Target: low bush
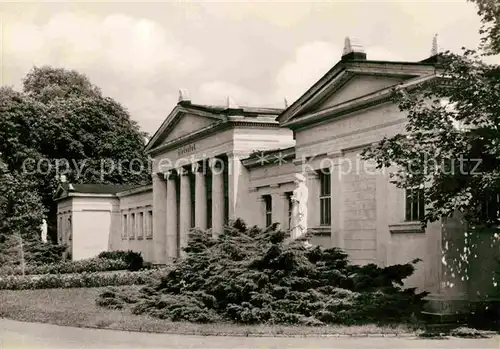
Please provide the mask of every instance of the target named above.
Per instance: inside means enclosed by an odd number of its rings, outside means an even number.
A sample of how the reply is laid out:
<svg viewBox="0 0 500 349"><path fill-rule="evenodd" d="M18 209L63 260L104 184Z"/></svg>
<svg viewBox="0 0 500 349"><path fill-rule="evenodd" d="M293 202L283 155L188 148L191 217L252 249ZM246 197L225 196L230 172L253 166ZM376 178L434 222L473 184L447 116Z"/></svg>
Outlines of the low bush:
<svg viewBox="0 0 500 349"><path fill-rule="evenodd" d="M105 251L101 253L96 257L111 260L121 260L127 264L127 269L131 271L137 271L142 269L148 266L148 264L145 264L141 253L130 250L126 251Z"/></svg>
<svg viewBox="0 0 500 349"><path fill-rule="evenodd" d="M50 243L43 243L35 236L28 237L17 234L12 235L0 235L0 266L13 266L21 265L23 262L27 265L40 265L57 263L63 260L63 254L67 247L63 245L57 245ZM23 256L24 261L21 261L21 256Z"/></svg>
<svg viewBox="0 0 500 349"><path fill-rule="evenodd" d="M0 278L0 290L14 290L37 289L60 288L98 287L111 286L134 285L142 285L153 282L153 280L159 278L163 275L161 270L149 270L145 271L118 273L102 273L98 272L94 273L66 274L51 274L31 276L9 276Z"/></svg>
<svg viewBox="0 0 500 349"><path fill-rule="evenodd" d="M63 274L74 273L111 271L122 270L127 270L128 264L122 260L114 260L99 258L91 258L77 261L69 261L44 265L27 265L25 268L25 275L57 274ZM22 275L22 268L19 266L5 266L0 268L0 275Z"/></svg>
<svg viewBox="0 0 500 349"><path fill-rule="evenodd" d="M243 324L270 323L299 324L313 326L332 324L394 323L410 322L421 312L427 293L416 293L415 289L403 289L403 280L414 272L414 263L381 268L373 264L362 266L350 265L346 253L337 248L324 249L320 247L308 248L300 241L288 241L286 232L269 229L264 231L255 227L249 229L239 219L215 238L202 231L192 231L186 251L186 257L175 262L168 274L159 280L155 279L132 296L128 293L126 302L121 290L108 290L99 296L97 304L107 307L130 307L133 313L149 315L174 321L208 322L227 321Z"/></svg>

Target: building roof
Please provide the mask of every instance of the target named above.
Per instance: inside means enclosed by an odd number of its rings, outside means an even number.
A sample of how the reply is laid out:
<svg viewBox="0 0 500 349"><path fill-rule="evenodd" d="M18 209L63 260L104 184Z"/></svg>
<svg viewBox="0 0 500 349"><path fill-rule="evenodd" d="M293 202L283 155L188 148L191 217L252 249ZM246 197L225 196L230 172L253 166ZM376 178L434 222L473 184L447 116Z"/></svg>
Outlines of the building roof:
<svg viewBox="0 0 500 349"><path fill-rule="evenodd" d="M239 106L229 104L226 106L197 104L193 103L189 100L181 100L165 119L162 124L151 138L145 148L146 152L158 151L162 149L166 146L171 147L180 142L184 142L191 137L201 137L215 132L221 128L233 125L257 125L260 127L279 127L279 123L276 120L278 116L284 109L280 108L256 107ZM161 144L164 140L182 118L188 114L212 120L212 124L204 127L187 132L166 144Z"/></svg>
<svg viewBox="0 0 500 349"><path fill-rule="evenodd" d="M54 199L61 199L65 197L70 196L69 193L83 194L114 195L118 193L131 190L137 188L141 187L143 185L131 184L81 184L61 183L57 189L54 195Z"/></svg>
<svg viewBox="0 0 500 349"><path fill-rule="evenodd" d="M255 107L238 106L237 110L241 111L243 114L243 116L252 114L271 115L277 115L285 109L281 108ZM191 109L195 109L199 110L213 113L222 114L229 110L226 106L214 105L210 105L187 103L183 103L182 105Z"/></svg>
<svg viewBox="0 0 500 349"><path fill-rule="evenodd" d="M68 191L80 193L95 194L113 194L124 191L133 189L141 186L142 185L130 184L77 184L63 183L61 186Z"/></svg>

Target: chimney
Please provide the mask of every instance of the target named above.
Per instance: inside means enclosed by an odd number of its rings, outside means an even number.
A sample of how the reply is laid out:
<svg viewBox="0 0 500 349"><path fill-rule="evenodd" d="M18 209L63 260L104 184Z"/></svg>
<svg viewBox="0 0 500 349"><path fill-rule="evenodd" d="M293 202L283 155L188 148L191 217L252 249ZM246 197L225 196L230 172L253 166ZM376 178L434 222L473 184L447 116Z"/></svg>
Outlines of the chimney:
<svg viewBox="0 0 500 349"><path fill-rule="evenodd" d="M361 44L355 39L352 40L348 37L345 38L344 48L341 60L343 61L358 60L366 60L367 56Z"/></svg>

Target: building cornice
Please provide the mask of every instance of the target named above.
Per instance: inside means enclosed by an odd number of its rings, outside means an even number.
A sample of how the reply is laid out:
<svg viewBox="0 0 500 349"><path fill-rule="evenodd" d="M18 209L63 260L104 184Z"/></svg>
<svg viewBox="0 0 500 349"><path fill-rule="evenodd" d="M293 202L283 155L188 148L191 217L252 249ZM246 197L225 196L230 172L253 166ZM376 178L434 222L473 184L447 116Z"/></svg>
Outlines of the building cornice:
<svg viewBox="0 0 500 349"><path fill-rule="evenodd" d="M270 157L274 156L278 159L284 162L288 162L288 161L292 162L295 157L295 147L290 148L278 149L274 151L262 151L264 157ZM242 160L243 167L250 168L265 166L268 165L276 165L276 164L263 161L263 156L256 155ZM278 157L277 154L281 154Z"/></svg>
<svg viewBox="0 0 500 349"><path fill-rule="evenodd" d="M127 196L141 193L154 190L152 185L146 185L148 186L144 186L137 188L132 189L125 191L116 193L115 195L118 197L123 197Z"/></svg>
<svg viewBox="0 0 500 349"><path fill-rule="evenodd" d="M225 121L220 121L192 133L179 137L147 151L149 155L153 156L159 153L176 149L186 143L196 141L207 137L215 133L227 130L239 126L252 127L279 128L280 126L278 122L274 120L246 120L237 118L239 119L232 119Z"/></svg>
<svg viewBox="0 0 500 349"><path fill-rule="evenodd" d="M69 192L66 197L88 197L107 198L117 198L116 194L112 194L94 193L81 193Z"/></svg>
<svg viewBox="0 0 500 349"><path fill-rule="evenodd" d="M327 119L331 119L353 113L392 101L395 86L392 86L366 95L319 111L307 114L298 118L294 118L283 124L284 127L288 127L293 130L299 130L314 123L318 123ZM423 83L436 77L433 73L422 77L411 80L410 82L399 85L399 88L411 90L416 88Z"/></svg>

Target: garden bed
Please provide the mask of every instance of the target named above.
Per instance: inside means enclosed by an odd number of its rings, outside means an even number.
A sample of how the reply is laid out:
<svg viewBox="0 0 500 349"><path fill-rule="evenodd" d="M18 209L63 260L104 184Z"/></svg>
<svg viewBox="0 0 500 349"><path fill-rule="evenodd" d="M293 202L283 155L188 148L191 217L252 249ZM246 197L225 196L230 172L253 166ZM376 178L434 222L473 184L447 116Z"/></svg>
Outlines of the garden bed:
<svg viewBox="0 0 500 349"><path fill-rule="evenodd" d="M402 336L414 336L418 334L416 330L408 326L403 325L389 326L364 325L360 326L325 326L321 327L269 325L239 325L223 323L201 324L196 324L185 322L173 322L144 315L133 315L127 310L111 310L96 306L95 299L103 292L104 288L69 288L67 289L56 289L9 291L5 290L0 291L0 317L23 321L48 323L57 325L159 333L170 333L200 335L262 336L299 336L340 335L363 336L369 335Z"/></svg>

